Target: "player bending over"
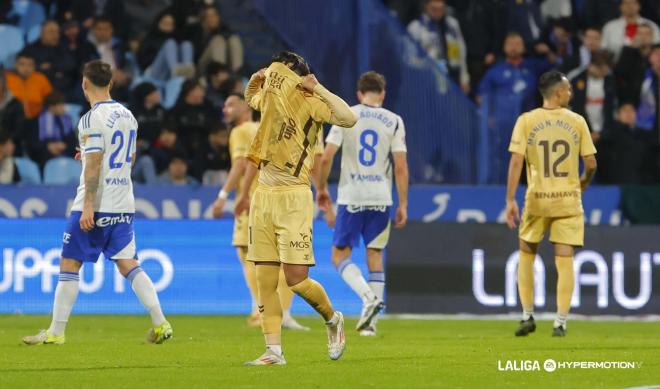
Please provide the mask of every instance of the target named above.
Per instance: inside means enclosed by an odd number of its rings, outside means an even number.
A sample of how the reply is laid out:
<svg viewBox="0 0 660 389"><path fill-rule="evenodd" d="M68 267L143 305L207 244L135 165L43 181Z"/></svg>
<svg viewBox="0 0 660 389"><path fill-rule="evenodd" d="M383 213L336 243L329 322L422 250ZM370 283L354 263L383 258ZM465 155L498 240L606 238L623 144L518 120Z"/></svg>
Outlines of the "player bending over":
<svg viewBox="0 0 660 389"><path fill-rule="evenodd" d="M82 89L92 108L81 118L78 126L83 170L71 212L64 234L59 280L55 293L52 322L49 328L22 340L28 345L47 344L63 344L65 340L65 328L79 291L79 272L84 262L96 262L102 252L106 258L114 262L121 274L127 278L138 298L150 314L153 326L149 331L147 341L159 344L172 337L173 331L163 314L153 282L138 264L133 224L135 210L131 172L132 164L135 158L135 145L138 124L131 112L110 98L112 72L109 64L96 60L86 64L83 70Z"/></svg>
<svg viewBox="0 0 660 389"><path fill-rule="evenodd" d="M404 125L401 117L382 107L385 96L385 78L376 72L367 72L360 77L357 86L359 104L351 108L359 121L351 128L333 126L326 140L326 148L322 159L321 176L317 196L318 207L325 210L331 207L330 196L327 189L327 180L334 157L339 147L343 147L338 195L338 210L333 239L332 259L342 278L362 300L364 306L356 329L364 336L376 335L375 317L383 307L385 280L382 256L382 251L386 246L389 238L392 201L392 159L394 166L399 205L396 211L395 228L405 227L407 216L408 172ZM361 236L366 246L369 279L368 284L358 266L349 259L353 248L358 246Z"/></svg>
<svg viewBox="0 0 660 389"><path fill-rule="evenodd" d="M537 328L533 316L534 262L539 245L548 229L555 252L555 262L558 274L557 291L557 315L554 322L552 336L566 336L567 321L574 285L573 255L575 247L582 247L584 238L584 213L582 205L582 193L588 186L596 171L595 149L585 118L567 109L572 95L571 85L566 76L557 71L550 71L540 76L539 89L544 99L543 107L523 114L518 119L514 128L509 150L512 154L509 167L506 200L507 225L513 230L520 219L519 209L515 199L515 193L520 179L523 163L527 166L527 188L524 207L519 229L520 247L518 270L518 289L523 311L523 317L514 335L525 336ZM584 163L584 174L579 176L579 160L581 156Z"/></svg>
<svg viewBox="0 0 660 389"><path fill-rule="evenodd" d="M334 310L323 287L308 277L309 267L314 265L312 242L313 197L310 188L310 176L313 163L312 150L321 136L323 122L348 127L354 125L357 119L346 103L323 87L310 72L306 61L295 53L283 52L276 55L268 69L259 71L251 77L245 92L246 101L262 114L261 123L248 155L248 164L242 184L244 188L249 186L259 169L258 185L250 201L246 190L237 198L235 212L238 216L249 206L249 227L248 260L256 263L259 309L262 315L262 330L265 336L266 352L248 365L286 364L281 347L281 330L282 312L277 290L280 267L284 270L287 284L325 319L328 333L328 350L330 358L335 360L341 357L345 347L343 314Z"/></svg>
<svg viewBox="0 0 660 389"><path fill-rule="evenodd" d="M239 185L244 173L247 162L247 155L258 128L258 124L252 120L253 112L241 94L232 94L226 99L223 109L224 118L232 128L229 139L230 156L232 161L231 168L227 180L218 195L213 207L213 216L220 219L228 196L235 188L239 196L243 189ZM247 322L250 327L260 326L261 321L256 302L257 298L256 271L254 262L246 261L248 244L248 212L244 211L240 216L235 217L232 245L236 247L237 254L242 265L245 279L253 301L252 313ZM283 316L282 328L307 331L309 328L301 325L291 316L290 309L293 297L293 293L286 283L283 270L281 271L277 290L282 307ZM256 178L248 189L251 195L257 184Z"/></svg>

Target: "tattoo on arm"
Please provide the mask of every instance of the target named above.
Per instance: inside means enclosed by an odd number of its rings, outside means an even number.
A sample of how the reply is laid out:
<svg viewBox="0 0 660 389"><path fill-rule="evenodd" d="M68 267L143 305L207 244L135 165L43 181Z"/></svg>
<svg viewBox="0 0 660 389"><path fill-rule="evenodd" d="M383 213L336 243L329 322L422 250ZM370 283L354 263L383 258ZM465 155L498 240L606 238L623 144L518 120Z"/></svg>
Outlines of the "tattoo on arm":
<svg viewBox="0 0 660 389"><path fill-rule="evenodd" d="M101 165L103 158L103 153L90 153L85 156L86 160L84 172L85 191L85 195L84 199L85 205L93 205L95 200L99 185L100 177Z"/></svg>

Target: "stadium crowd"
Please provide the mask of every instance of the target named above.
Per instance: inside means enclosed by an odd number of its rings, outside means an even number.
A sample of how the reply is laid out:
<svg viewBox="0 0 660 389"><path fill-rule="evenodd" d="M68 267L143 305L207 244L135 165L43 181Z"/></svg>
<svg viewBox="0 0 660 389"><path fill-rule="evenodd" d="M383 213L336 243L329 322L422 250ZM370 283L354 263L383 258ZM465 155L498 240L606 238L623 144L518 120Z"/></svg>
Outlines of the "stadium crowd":
<svg viewBox="0 0 660 389"><path fill-rule="evenodd" d="M226 26L214 0L34 0L22 2L42 6L48 19L36 25L27 25L22 20L25 10L15 10L17 1L0 4L0 25L20 28L28 42L13 58L0 58L6 66L0 74L0 184L22 181L14 157L33 160L42 173L50 160L75 156L77 117L88 108L80 87L82 65L91 59L101 59L112 64L114 75L113 99L127 104L139 122L138 157L134 174L136 182L180 184L200 183L221 184L230 166L227 123L223 121L222 106L227 95L242 92L247 69L241 39ZM598 151L599 167L598 182L608 184L660 183L660 82L660 0L383 0L407 27L408 32L467 94L482 107L487 120L492 155L501 155L500 161L508 161L507 146L516 116L539 103L536 81L541 73L555 67L568 74L574 89L573 110L587 117Z"/></svg>

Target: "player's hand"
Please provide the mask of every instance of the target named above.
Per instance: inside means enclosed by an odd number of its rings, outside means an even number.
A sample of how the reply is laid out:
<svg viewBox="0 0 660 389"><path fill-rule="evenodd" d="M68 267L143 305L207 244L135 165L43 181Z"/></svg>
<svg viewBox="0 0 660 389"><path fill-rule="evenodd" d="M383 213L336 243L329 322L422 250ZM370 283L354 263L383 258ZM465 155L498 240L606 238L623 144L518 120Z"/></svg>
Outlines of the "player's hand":
<svg viewBox="0 0 660 389"><path fill-rule="evenodd" d="M246 195L242 194L236 198L235 202L235 206L234 213L236 217L240 216L244 211L248 211L250 206L249 199L249 197L245 194Z"/></svg>
<svg viewBox="0 0 660 389"><path fill-rule="evenodd" d="M520 220L519 208L516 200L510 200L512 201L507 201L506 206L506 220L507 226L511 229L515 229Z"/></svg>
<svg viewBox="0 0 660 389"><path fill-rule="evenodd" d="M91 231L94 227L95 226L94 217L94 213L93 208L89 207L85 207L83 210L82 214L79 221L80 227L83 231L87 232Z"/></svg>
<svg viewBox="0 0 660 389"><path fill-rule="evenodd" d="M256 72L251 76L251 79L260 80L264 80L266 77L266 73L265 75L266 70L264 67Z"/></svg>
<svg viewBox="0 0 660 389"><path fill-rule="evenodd" d="M218 197L215 201L213 205L212 211L214 219L215 218L219 218L222 216L224 205L225 207L226 200Z"/></svg>
<svg viewBox="0 0 660 389"><path fill-rule="evenodd" d="M316 199L319 209L324 212L327 212L332 209L332 200L329 193L327 189L323 189L325 190L321 190L317 191Z"/></svg>
<svg viewBox="0 0 660 389"><path fill-rule="evenodd" d="M81 154L80 147L79 149L77 146L76 151L74 158L77 161L81 161Z"/></svg>
<svg viewBox="0 0 660 389"><path fill-rule="evenodd" d="M314 74L310 74L306 76L305 75L302 79L302 83L301 84L302 88L309 92L313 92L314 89L319 83Z"/></svg>
<svg viewBox="0 0 660 389"><path fill-rule="evenodd" d="M330 206L329 210L325 211L324 216L324 218L329 228L334 228L336 223L336 214L332 206Z"/></svg>
<svg viewBox="0 0 660 389"><path fill-rule="evenodd" d="M395 220L395 228L400 229L406 226L407 222L407 209L404 207L398 207L396 211Z"/></svg>

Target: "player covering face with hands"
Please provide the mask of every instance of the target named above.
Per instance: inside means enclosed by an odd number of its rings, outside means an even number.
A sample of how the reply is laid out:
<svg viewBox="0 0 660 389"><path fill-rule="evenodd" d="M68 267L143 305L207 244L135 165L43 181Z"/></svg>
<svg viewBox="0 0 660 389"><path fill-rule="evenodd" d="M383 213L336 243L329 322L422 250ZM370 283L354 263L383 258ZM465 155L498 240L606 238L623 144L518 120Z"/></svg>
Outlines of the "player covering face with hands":
<svg viewBox="0 0 660 389"><path fill-rule="evenodd" d="M535 331L536 325L533 316L534 264L539 245L548 229L555 251L555 262L558 274L557 291L557 314L553 327L552 336L565 336L567 331L567 321L574 284L573 256L575 247L582 247L584 238L584 213L582 205L582 193L588 186L596 171L595 149L585 118L567 109L572 93L571 86L567 78L557 70L543 74L539 81L539 88L544 100L542 107L523 114L517 120L508 150L512 153L509 168L506 199L506 214L508 227L513 229L520 223L519 232L518 290L524 314L515 335L524 336ZM527 188L524 207L521 219L515 195L524 162L527 167ZM579 171L580 156L583 160L584 171L581 177Z"/></svg>

